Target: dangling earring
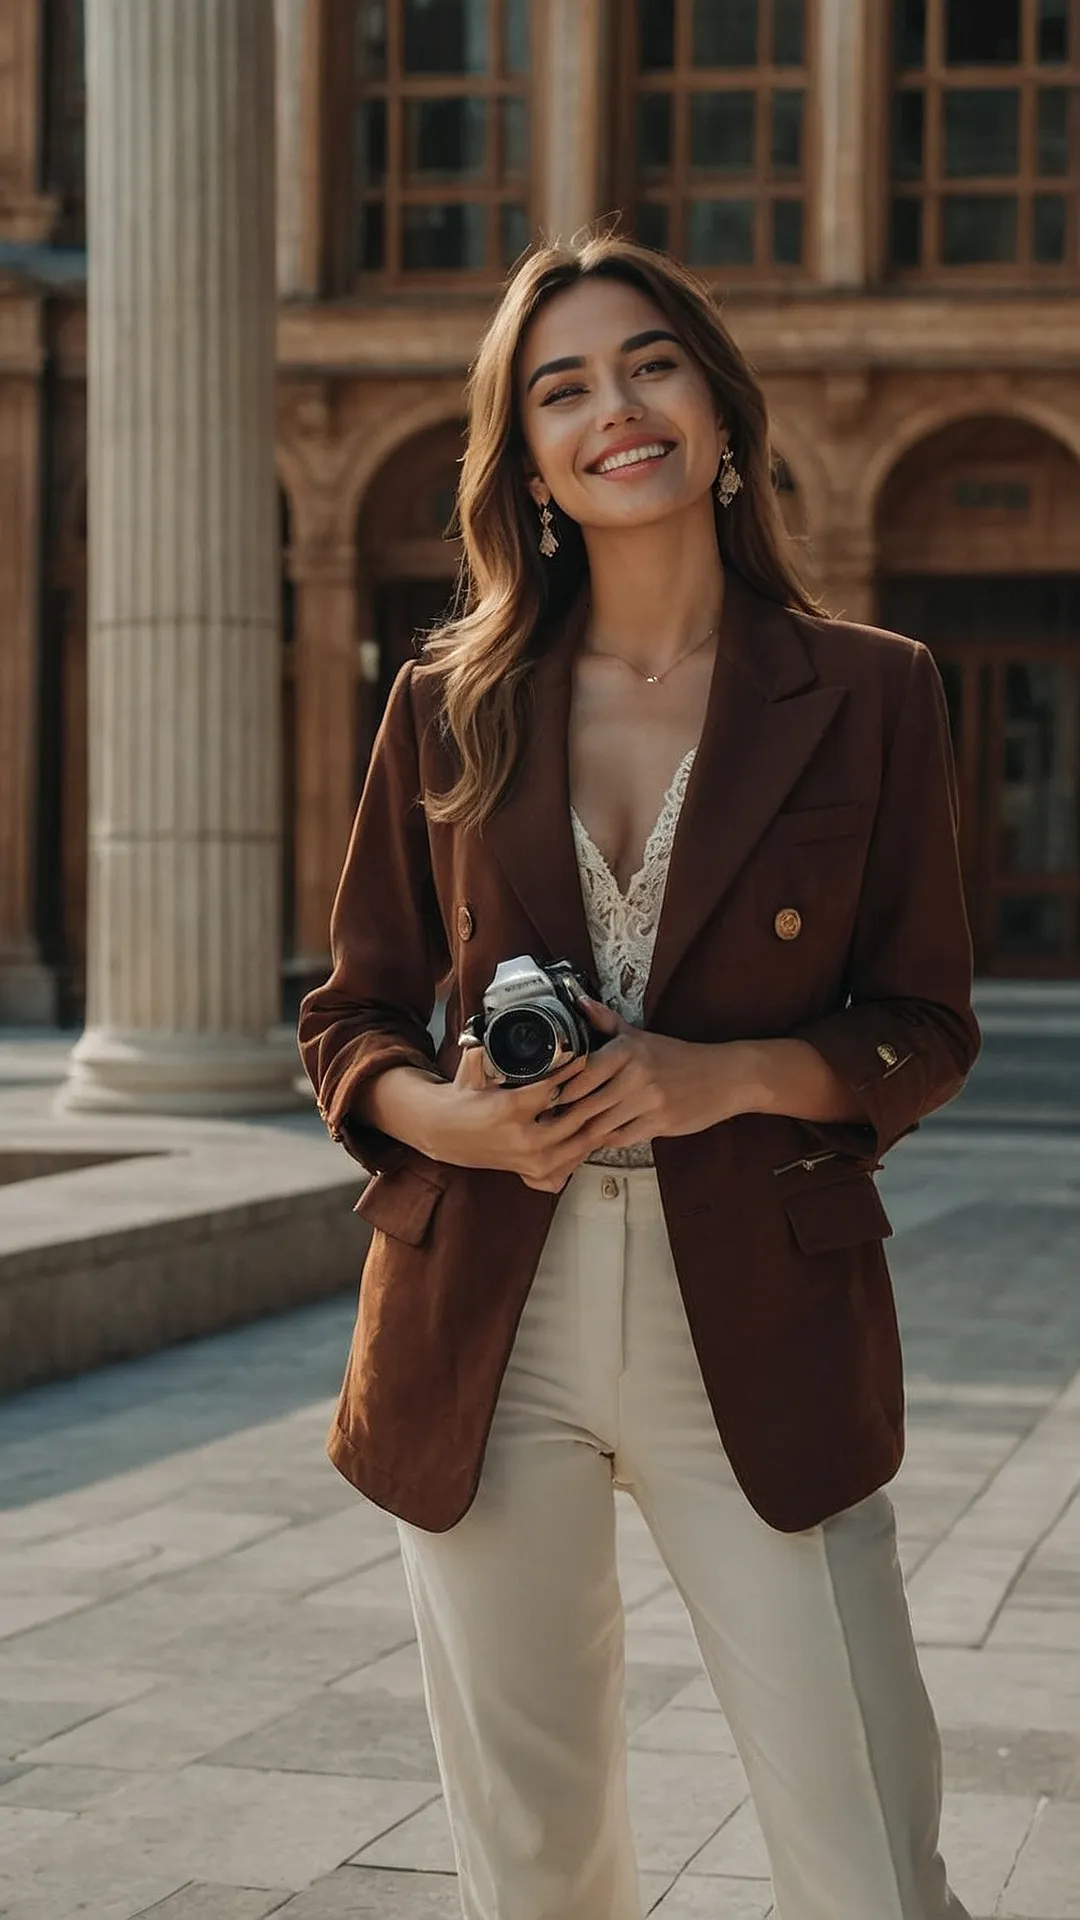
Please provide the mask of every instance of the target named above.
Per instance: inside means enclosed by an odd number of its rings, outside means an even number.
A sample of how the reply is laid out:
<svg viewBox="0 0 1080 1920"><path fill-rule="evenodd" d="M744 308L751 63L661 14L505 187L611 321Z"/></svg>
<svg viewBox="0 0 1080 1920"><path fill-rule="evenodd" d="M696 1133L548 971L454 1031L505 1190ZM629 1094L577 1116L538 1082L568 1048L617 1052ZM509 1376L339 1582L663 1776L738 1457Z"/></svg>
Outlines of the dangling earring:
<svg viewBox="0 0 1080 1920"><path fill-rule="evenodd" d="M559 551L559 543L552 518L549 501L541 504L540 516L541 530L539 542L539 551L544 558L550 560Z"/></svg>
<svg viewBox="0 0 1080 1920"><path fill-rule="evenodd" d="M726 509L730 507L743 485L742 478L735 466L730 447L726 446L722 453L719 475L715 485L716 496L721 506Z"/></svg>

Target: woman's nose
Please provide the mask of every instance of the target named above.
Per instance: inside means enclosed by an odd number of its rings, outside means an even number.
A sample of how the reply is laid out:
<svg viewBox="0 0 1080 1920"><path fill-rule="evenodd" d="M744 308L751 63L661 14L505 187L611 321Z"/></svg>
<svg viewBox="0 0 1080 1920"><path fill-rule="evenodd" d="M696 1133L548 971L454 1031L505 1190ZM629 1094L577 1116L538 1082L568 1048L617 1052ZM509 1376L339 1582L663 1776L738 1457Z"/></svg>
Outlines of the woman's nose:
<svg viewBox="0 0 1080 1920"><path fill-rule="evenodd" d="M641 418L644 409L634 392L613 381L611 386L600 394L597 424L600 430L607 430L624 422Z"/></svg>

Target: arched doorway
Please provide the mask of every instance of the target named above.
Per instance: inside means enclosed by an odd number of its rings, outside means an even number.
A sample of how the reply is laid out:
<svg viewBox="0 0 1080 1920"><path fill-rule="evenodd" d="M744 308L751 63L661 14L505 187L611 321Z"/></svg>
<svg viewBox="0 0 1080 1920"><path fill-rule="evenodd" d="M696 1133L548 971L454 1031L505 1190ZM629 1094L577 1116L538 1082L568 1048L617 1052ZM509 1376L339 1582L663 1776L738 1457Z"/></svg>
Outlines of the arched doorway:
<svg viewBox="0 0 1080 1920"><path fill-rule="evenodd" d="M450 534L463 445L463 425L452 420L418 434L396 450L372 481L361 509L357 535L358 599L369 608L369 630L375 634L377 656L365 664L366 698L357 732L364 765L391 686L402 664L413 655L416 637L443 617L451 601L460 558L460 542Z"/></svg>
<svg viewBox="0 0 1080 1920"><path fill-rule="evenodd" d="M1063 445L1026 421L997 417L966 420L943 429L907 452L881 490L877 524L880 616L884 624L915 635L932 647L945 681L961 789L961 845L979 972L1034 977L1080 975L1080 495L1080 465Z"/></svg>

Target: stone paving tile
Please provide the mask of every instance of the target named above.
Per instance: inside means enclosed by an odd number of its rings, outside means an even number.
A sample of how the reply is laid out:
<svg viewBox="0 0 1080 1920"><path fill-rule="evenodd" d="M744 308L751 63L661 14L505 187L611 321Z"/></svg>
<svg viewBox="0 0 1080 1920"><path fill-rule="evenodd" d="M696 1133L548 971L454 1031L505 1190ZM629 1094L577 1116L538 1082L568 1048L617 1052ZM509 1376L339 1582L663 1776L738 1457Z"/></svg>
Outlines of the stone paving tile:
<svg viewBox="0 0 1080 1920"><path fill-rule="evenodd" d="M725 1755L677 1754L631 1749L629 1760L630 1805L639 1866L646 1871L679 1871L746 1797L745 1777L740 1764Z"/></svg>
<svg viewBox="0 0 1080 1920"><path fill-rule="evenodd" d="M270 1684L242 1685L220 1680L168 1684L41 1743L23 1748L19 1758L31 1762L160 1771L182 1766L279 1719L304 1698L304 1685L290 1678Z"/></svg>
<svg viewBox="0 0 1080 1920"><path fill-rule="evenodd" d="M248 1889L194 1882L153 1905L140 1909L139 1920L197 1920L266 1920L266 1916L279 1912L291 1896L287 1890Z"/></svg>
<svg viewBox="0 0 1080 1920"><path fill-rule="evenodd" d="M279 1910L283 1920L461 1920L461 1908L454 1877L430 1873L398 1873L386 1870L345 1866L307 1891L295 1897Z"/></svg>
<svg viewBox="0 0 1080 1920"><path fill-rule="evenodd" d="M969 1793L947 1795L943 1812L941 1844L953 1887L972 1912L992 1912L1036 1817L1038 1800Z"/></svg>
<svg viewBox="0 0 1080 1920"><path fill-rule="evenodd" d="M691 1862L693 1873L697 1875L747 1881L768 1881L770 1871L768 1857L758 1821L747 1789L746 1796L733 1814Z"/></svg>
<svg viewBox="0 0 1080 1920"><path fill-rule="evenodd" d="M942 1733L945 1783L954 1794L977 1793L991 1795L1064 1798L1080 1792L1080 1731L1075 1735L1004 1726L945 1728Z"/></svg>
<svg viewBox="0 0 1080 1920"><path fill-rule="evenodd" d="M688 1871L679 1877L674 1886L653 1910L657 1920L718 1920L722 1914L724 1920L763 1920L774 1912L768 1882L702 1877Z"/></svg>
<svg viewBox="0 0 1080 1920"><path fill-rule="evenodd" d="M112 1768L73 1766L35 1766L13 1769L15 1777L0 1785L0 1804L79 1812L132 1783L133 1772Z"/></svg>
<svg viewBox="0 0 1080 1920"><path fill-rule="evenodd" d="M455 1858L444 1800L440 1796L358 1851L350 1859L358 1865L424 1873L454 1873Z"/></svg>
<svg viewBox="0 0 1080 1920"><path fill-rule="evenodd" d="M631 1745L639 1749L691 1753L719 1753L734 1757L736 1753L735 1743L723 1713L683 1708L670 1704L637 1727L631 1734Z"/></svg>
<svg viewBox="0 0 1080 1920"><path fill-rule="evenodd" d="M1074 1805L1042 1805L1030 1829L1003 1894L999 1911L1003 1916L1024 1916L1024 1920L1049 1912L1061 1920L1075 1920L1080 1914L1080 1814Z"/></svg>
<svg viewBox="0 0 1080 1920"><path fill-rule="evenodd" d="M314 1774L371 1776L387 1780L416 1780L438 1784L437 1763L424 1705L377 1694L346 1696L323 1692L303 1702L294 1711L214 1750L214 1765L286 1770Z"/></svg>

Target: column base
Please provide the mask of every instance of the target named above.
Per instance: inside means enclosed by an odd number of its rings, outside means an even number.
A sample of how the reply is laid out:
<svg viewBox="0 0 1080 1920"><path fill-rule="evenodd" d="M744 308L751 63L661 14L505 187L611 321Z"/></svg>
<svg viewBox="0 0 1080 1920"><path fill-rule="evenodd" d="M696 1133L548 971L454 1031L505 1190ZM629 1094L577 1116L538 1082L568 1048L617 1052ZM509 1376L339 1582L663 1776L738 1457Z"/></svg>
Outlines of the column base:
<svg viewBox="0 0 1080 1920"><path fill-rule="evenodd" d="M56 1026L59 1018L59 993L55 972L38 959L0 957L0 1026Z"/></svg>
<svg viewBox="0 0 1080 1920"><path fill-rule="evenodd" d="M55 1098L58 1111L144 1112L183 1117L223 1117L295 1110L303 1105L297 1089L298 1056L294 1033L289 1029L274 1030L263 1039L242 1035L178 1035L158 1033L129 1034L88 1027L71 1052L68 1079Z"/></svg>

